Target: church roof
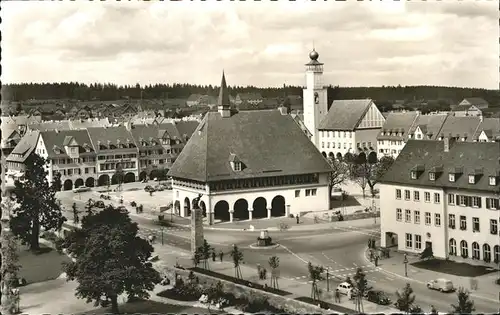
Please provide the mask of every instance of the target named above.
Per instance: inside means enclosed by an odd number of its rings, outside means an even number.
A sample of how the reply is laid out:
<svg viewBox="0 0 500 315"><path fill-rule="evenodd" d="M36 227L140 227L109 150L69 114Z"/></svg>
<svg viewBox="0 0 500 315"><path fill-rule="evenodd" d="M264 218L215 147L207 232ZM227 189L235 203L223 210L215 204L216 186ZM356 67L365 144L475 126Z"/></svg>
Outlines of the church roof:
<svg viewBox="0 0 500 315"><path fill-rule="evenodd" d="M326 116L320 123L318 129L323 130L349 130L353 131L359 124L372 103L372 99L358 99L356 100L334 100Z"/></svg>
<svg viewBox="0 0 500 315"><path fill-rule="evenodd" d="M279 110L263 110L259 111L242 111L235 113L230 117L223 117L217 112L208 112L198 126L190 139L170 169L168 176L204 182L245 178L306 174L311 173L323 173L331 171L330 165L310 141L290 115L282 115ZM228 158L233 155L246 166L242 171L234 172Z"/></svg>
<svg viewBox="0 0 500 315"><path fill-rule="evenodd" d="M223 71L222 77L221 86L217 103L218 106L222 106L229 107L230 105L229 93L228 90L227 86L224 72Z"/></svg>

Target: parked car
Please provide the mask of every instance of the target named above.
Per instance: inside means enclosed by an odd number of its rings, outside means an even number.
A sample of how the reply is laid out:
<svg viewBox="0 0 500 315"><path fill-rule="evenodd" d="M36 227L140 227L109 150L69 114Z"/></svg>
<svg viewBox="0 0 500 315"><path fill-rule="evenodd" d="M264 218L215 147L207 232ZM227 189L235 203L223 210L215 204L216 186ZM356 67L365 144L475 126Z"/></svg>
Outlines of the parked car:
<svg viewBox="0 0 500 315"><path fill-rule="evenodd" d="M389 297L387 296L385 292L378 290L370 290L366 292L366 297L368 301L381 305L390 305L391 301Z"/></svg>
<svg viewBox="0 0 500 315"><path fill-rule="evenodd" d="M125 213L129 213L129 212L126 208L125 206L120 206L117 208L120 212Z"/></svg>
<svg viewBox="0 0 500 315"><path fill-rule="evenodd" d="M105 208L105 205L103 201L101 200L99 200L95 202L95 206L98 208Z"/></svg>
<svg viewBox="0 0 500 315"><path fill-rule="evenodd" d="M441 292L450 292L455 290L452 281L442 278L437 278L439 279L432 280L427 283L427 288L434 290L437 290Z"/></svg>
<svg viewBox="0 0 500 315"><path fill-rule="evenodd" d="M337 288L341 294L348 295L349 291L351 291L353 289L352 285L346 282L341 282L337 287Z"/></svg>
<svg viewBox="0 0 500 315"><path fill-rule="evenodd" d="M144 191L147 192L153 191L154 193L155 189L155 188L150 185L148 185L144 187Z"/></svg>
<svg viewBox="0 0 500 315"><path fill-rule="evenodd" d="M74 194L75 193L84 192L90 191L92 189L89 187L84 186L80 186L78 187L73 189Z"/></svg>

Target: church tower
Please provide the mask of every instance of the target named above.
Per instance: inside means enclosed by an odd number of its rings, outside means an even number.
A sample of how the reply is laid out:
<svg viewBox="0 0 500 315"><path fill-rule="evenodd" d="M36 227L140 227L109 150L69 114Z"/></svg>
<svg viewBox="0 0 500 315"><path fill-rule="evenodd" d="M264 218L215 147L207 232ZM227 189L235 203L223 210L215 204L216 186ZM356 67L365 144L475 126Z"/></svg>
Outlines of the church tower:
<svg viewBox="0 0 500 315"><path fill-rule="evenodd" d="M318 62L319 54L313 49L309 55L310 60L306 65L306 87L303 91L303 99L304 123L311 134L311 140L318 149L320 147L319 140L319 133L318 128L321 121L326 115L328 110L327 89L323 84L323 63Z"/></svg>

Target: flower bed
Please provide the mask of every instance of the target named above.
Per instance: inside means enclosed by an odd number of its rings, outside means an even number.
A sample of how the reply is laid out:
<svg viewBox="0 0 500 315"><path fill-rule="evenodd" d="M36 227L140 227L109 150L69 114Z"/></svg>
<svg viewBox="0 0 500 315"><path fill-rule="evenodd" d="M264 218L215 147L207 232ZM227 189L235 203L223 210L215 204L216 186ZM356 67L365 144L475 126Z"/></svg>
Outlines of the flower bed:
<svg viewBox="0 0 500 315"><path fill-rule="evenodd" d="M312 305L316 305L317 307L318 303L322 309L328 309L336 312L345 313L349 314L352 313L352 310L341 306L326 302L325 301L315 300L309 297L302 296L294 299L296 300L307 303Z"/></svg>
<svg viewBox="0 0 500 315"><path fill-rule="evenodd" d="M283 296L291 295L291 293L283 290L277 289L270 287L266 287L260 284L249 281L248 280L240 279L230 276L209 270L204 269L199 267L188 268L195 272L199 273L218 278L224 280L256 289L264 291Z"/></svg>

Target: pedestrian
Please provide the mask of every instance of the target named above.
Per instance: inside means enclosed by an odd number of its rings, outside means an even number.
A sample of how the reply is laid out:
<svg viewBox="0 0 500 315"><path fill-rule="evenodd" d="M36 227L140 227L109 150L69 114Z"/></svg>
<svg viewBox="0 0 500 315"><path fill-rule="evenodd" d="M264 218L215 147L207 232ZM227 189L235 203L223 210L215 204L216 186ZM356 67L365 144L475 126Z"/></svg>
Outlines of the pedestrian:
<svg viewBox="0 0 500 315"><path fill-rule="evenodd" d="M347 293L347 297L350 301L352 298L352 289L348 291Z"/></svg>
<svg viewBox="0 0 500 315"><path fill-rule="evenodd" d="M215 251L212 251L211 256L212 254L212 259L215 263L216 259L216 255Z"/></svg>
<svg viewBox="0 0 500 315"><path fill-rule="evenodd" d="M374 256L373 251L374 250L370 250L369 256L370 262L372 262L374 257L372 256Z"/></svg>
<svg viewBox="0 0 500 315"><path fill-rule="evenodd" d="M438 313L435 307L433 306L435 305L431 305L431 314L438 314Z"/></svg>
<svg viewBox="0 0 500 315"><path fill-rule="evenodd" d="M378 258L379 260L378 256L375 256L375 265L377 268L378 264Z"/></svg>
<svg viewBox="0 0 500 315"><path fill-rule="evenodd" d="M299 224L299 216L300 215L296 214L296 224Z"/></svg>
<svg viewBox="0 0 500 315"><path fill-rule="evenodd" d="M340 297L340 291L337 289L336 288L335 295L335 302L339 303L341 302Z"/></svg>
<svg viewBox="0 0 500 315"><path fill-rule="evenodd" d="M262 281L262 276L261 265L259 264L257 264L257 273L260 281L261 279Z"/></svg>

